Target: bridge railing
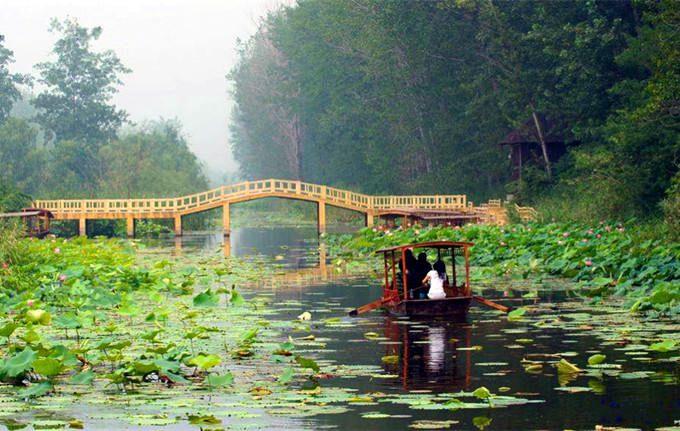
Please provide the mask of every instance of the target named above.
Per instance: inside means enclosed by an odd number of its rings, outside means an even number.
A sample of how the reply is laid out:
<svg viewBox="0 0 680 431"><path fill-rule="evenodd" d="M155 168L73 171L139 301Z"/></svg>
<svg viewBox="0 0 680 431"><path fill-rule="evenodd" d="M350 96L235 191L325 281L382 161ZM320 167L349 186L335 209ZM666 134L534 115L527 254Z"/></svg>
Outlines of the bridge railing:
<svg viewBox="0 0 680 431"><path fill-rule="evenodd" d="M269 179L264 180L239 183L191 195L174 198L154 199L99 199L77 200L38 200L34 203L36 207L45 208L56 214L132 214L137 215L167 213L169 217L205 207L214 207L225 201L246 197L271 194L308 198L359 210L378 210L404 207L414 209L458 209L464 212L470 209L465 195L394 196L372 196L331 187L297 181Z"/></svg>

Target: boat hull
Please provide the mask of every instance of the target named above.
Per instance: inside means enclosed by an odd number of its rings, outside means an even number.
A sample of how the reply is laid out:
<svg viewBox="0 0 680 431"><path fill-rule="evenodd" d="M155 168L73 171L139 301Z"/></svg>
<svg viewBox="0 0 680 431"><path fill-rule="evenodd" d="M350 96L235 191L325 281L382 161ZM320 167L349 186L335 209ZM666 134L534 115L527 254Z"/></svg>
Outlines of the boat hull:
<svg viewBox="0 0 680 431"><path fill-rule="evenodd" d="M412 316L435 317L445 317L458 320L465 319L473 297L452 297L454 298L432 299L411 299L387 302L381 306L391 314L397 316Z"/></svg>

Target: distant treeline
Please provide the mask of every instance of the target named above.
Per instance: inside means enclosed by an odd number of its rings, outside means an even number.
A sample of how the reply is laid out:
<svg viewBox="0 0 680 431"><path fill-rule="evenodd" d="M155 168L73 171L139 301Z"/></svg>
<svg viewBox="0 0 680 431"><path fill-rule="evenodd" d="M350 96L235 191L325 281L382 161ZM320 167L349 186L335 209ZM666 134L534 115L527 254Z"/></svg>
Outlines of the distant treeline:
<svg viewBox="0 0 680 431"><path fill-rule="evenodd" d="M100 37L102 29L98 27L90 29L80 26L75 19L53 20L50 31L59 35L52 52L54 60L37 64L38 77L12 73L7 69L13 60L13 52L5 44L0 34L0 210L15 210L30 203L32 198L90 198L94 197L121 198L179 196L205 190L208 186L199 161L189 148L178 121L161 119L136 125L127 124L128 113L113 105L112 98L122 84L121 76L130 72L112 50L93 51L91 44ZM43 90L35 96L29 91L36 79Z"/></svg>
<svg viewBox="0 0 680 431"><path fill-rule="evenodd" d="M600 1L594 0L554 1L443 0L439 1L389 0L299 0L294 7L285 7L265 18L256 34L239 46L240 60L230 73L236 107L233 113L231 134L234 155L245 179L286 178L345 187L371 193L467 193L475 201L514 193L521 201L539 206L545 213L575 218L623 217L658 214L663 208L669 217L678 213L680 142L680 2L673 0ZM528 126L538 148L522 169L521 178L514 176L508 147L499 145L509 132ZM573 143L559 160L551 160L549 146L556 136Z"/></svg>

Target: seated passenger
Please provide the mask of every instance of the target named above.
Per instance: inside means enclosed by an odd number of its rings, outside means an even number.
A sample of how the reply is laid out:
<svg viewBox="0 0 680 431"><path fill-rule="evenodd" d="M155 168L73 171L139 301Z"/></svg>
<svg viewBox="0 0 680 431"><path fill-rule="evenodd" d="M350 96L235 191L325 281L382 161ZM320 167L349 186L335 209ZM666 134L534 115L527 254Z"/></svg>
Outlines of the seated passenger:
<svg viewBox="0 0 680 431"><path fill-rule="evenodd" d="M446 297L444 290L444 284L447 279L446 269L443 261L439 260L434 264L433 270L429 271L423 281L424 284L430 281L430 288L427 295L429 299L442 299Z"/></svg>
<svg viewBox="0 0 680 431"><path fill-rule="evenodd" d="M427 254L424 252L420 252L418 256L416 264L417 271L414 275L414 280L418 281L422 280L432 269L432 265L427 261ZM420 299L426 298L426 290L422 289L418 289L416 297ZM423 285L422 284L416 287L419 288Z"/></svg>

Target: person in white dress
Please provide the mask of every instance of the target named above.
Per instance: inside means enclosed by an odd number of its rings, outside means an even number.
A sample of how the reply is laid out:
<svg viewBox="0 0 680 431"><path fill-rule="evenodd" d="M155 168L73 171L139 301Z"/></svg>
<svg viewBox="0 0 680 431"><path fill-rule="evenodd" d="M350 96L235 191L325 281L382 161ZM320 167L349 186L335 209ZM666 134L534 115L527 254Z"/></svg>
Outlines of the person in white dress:
<svg viewBox="0 0 680 431"><path fill-rule="evenodd" d="M442 299L446 297L446 294L444 290L444 284L447 279L446 268L444 262L439 259L434 265L433 269L427 273L426 277L423 280L423 284L430 282L430 288L427 295L429 299Z"/></svg>

